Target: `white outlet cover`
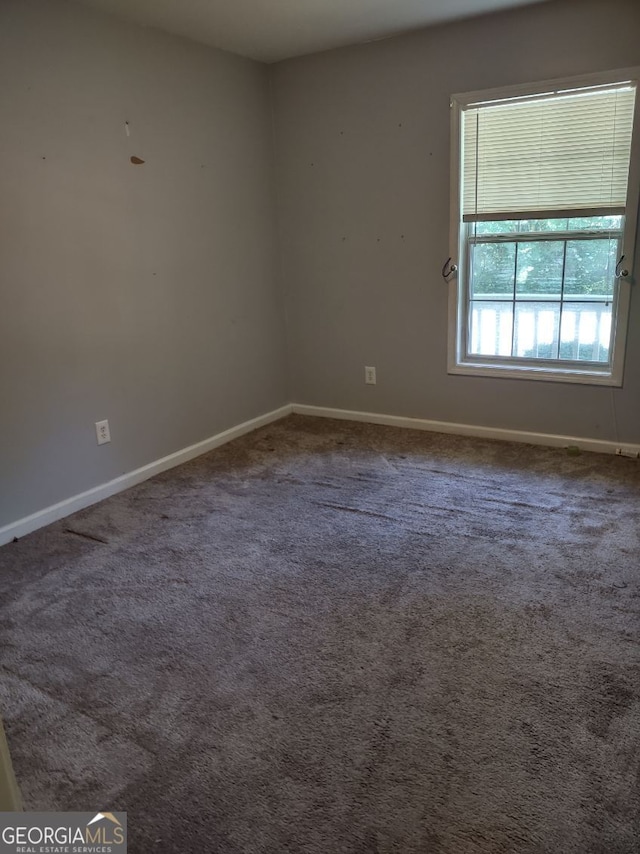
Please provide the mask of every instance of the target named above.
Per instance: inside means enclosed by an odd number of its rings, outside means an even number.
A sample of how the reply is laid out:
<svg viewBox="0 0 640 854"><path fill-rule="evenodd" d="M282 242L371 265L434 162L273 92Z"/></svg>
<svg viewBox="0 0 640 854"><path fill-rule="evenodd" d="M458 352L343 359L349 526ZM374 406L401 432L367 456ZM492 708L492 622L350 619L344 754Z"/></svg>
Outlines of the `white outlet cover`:
<svg viewBox="0 0 640 854"><path fill-rule="evenodd" d="M110 430L108 420L104 420L95 423L96 434L98 446L99 445L111 442Z"/></svg>
<svg viewBox="0 0 640 854"><path fill-rule="evenodd" d="M372 366L365 366L365 384L376 384L377 380L376 379L376 368Z"/></svg>

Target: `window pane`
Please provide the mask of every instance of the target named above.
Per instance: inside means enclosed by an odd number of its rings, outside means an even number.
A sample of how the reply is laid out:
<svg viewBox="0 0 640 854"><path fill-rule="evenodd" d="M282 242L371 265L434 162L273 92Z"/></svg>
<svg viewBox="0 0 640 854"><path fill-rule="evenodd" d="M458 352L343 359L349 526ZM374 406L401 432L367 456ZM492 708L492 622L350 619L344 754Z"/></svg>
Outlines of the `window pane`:
<svg viewBox="0 0 640 854"><path fill-rule="evenodd" d="M516 303L514 342L514 350L513 355L524 358L539 359L557 359L558 351L560 316L560 302L528 302L526 303Z"/></svg>
<svg viewBox="0 0 640 854"><path fill-rule="evenodd" d="M564 241L539 241L523 242L518 244L518 257L516 281L516 292L518 297L522 298L529 295L533 297L544 294L551 295L560 298L562 282Z"/></svg>
<svg viewBox="0 0 640 854"><path fill-rule="evenodd" d="M570 218L568 224L569 230L593 230L597 229L608 230L620 230L622 227L622 215L613 215L611 216L583 217L578 217Z"/></svg>
<svg viewBox="0 0 640 854"><path fill-rule="evenodd" d="M477 301L471 303L471 323L469 347L470 354L476 355L499 356L511 356L513 313L513 302L501 302Z"/></svg>
<svg viewBox="0 0 640 854"><path fill-rule="evenodd" d="M541 233L557 231L566 231L568 222L566 218L523 220L519 221L519 233L530 233L532 232Z"/></svg>
<svg viewBox="0 0 640 854"><path fill-rule="evenodd" d="M471 295L473 299L491 298L497 295L511 297L513 296L515 264L515 243L487 243L474 245L472 249L471 270Z"/></svg>
<svg viewBox="0 0 640 854"><path fill-rule="evenodd" d="M476 234L480 235L493 234L508 234L518 232L519 228L519 221L515 220L506 220L502 221L480 221L475 223L472 227Z"/></svg>
<svg viewBox="0 0 640 854"><path fill-rule="evenodd" d="M565 275L565 294L596 295L612 296L618 247L618 241L613 239L595 239L593 240L573 240L567 242L567 249Z"/></svg>
<svg viewBox="0 0 640 854"><path fill-rule="evenodd" d="M623 215L608 215L603 216L538 219L482 221L472 223L471 230L472 235L506 235L510 234L547 233L571 231L621 231L623 226Z"/></svg>
<svg viewBox="0 0 640 854"><path fill-rule="evenodd" d="M609 354L611 331L612 303L564 303L562 312L560 342L560 359L593 361L606 363L609 359Z"/></svg>

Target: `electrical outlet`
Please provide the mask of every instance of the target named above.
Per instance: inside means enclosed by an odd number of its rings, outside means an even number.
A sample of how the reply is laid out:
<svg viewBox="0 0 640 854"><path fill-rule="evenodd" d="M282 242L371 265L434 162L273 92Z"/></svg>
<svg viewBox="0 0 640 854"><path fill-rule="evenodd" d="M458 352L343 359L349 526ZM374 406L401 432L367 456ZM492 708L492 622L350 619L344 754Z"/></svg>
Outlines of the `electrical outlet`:
<svg viewBox="0 0 640 854"><path fill-rule="evenodd" d="M376 368L371 366L365 366L365 384L370 384L375 385L377 381L376 378Z"/></svg>
<svg viewBox="0 0 640 854"><path fill-rule="evenodd" d="M95 426L98 446L99 445L111 442L110 430L108 420L104 420L95 423Z"/></svg>

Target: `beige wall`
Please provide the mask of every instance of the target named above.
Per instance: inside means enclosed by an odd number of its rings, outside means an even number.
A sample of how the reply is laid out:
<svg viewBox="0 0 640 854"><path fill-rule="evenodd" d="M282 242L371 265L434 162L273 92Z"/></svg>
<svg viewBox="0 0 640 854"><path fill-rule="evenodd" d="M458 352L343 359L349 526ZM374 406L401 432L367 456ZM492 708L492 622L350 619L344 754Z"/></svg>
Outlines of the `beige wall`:
<svg viewBox="0 0 640 854"><path fill-rule="evenodd" d="M616 389L516 380L462 377L447 375L447 289L439 273L449 248L449 97L454 93L640 64L640 4L635 0L556 0L548 3L422 31L415 34L284 62L273 68L277 137L277 169L283 280L286 298L291 393L296 402L481 425L632 442L640 442L640 295L634 289L624 387ZM377 366L378 386L364 386L364 365Z"/></svg>
<svg viewBox="0 0 640 854"><path fill-rule="evenodd" d="M267 67L118 20L64 0L1 0L0 21L0 526L286 403L283 327L276 290L272 170L272 128ZM110 421L113 443L97 447L93 422L106 418ZM131 154L145 159L144 166L132 166Z"/></svg>

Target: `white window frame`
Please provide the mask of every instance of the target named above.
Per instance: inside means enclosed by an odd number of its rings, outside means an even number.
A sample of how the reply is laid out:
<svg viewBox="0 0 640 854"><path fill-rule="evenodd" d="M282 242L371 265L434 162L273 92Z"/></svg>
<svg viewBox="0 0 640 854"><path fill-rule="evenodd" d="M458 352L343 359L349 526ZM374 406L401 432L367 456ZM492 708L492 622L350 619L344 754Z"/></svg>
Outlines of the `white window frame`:
<svg viewBox="0 0 640 854"><path fill-rule="evenodd" d="M640 66L597 73L453 95L451 99L451 154L450 257L457 270L448 280L449 294L448 373L475 376L514 378L613 386L622 386L631 290L634 280L634 257L640 195ZM569 363L566 367L543 360L527 360L526 365L511 357L470 357L466 355L467 289L469 271L468 247L462 215L462 159L461 118L463 110L471 104L586 87L612 84L630 80L638 85L634 120L627 199L621 248L624 259L623 267L629 271L628 276L619 279L613 314L614 324L611 361L600 369L591 363L581 367L578 362Z"/></svg>

